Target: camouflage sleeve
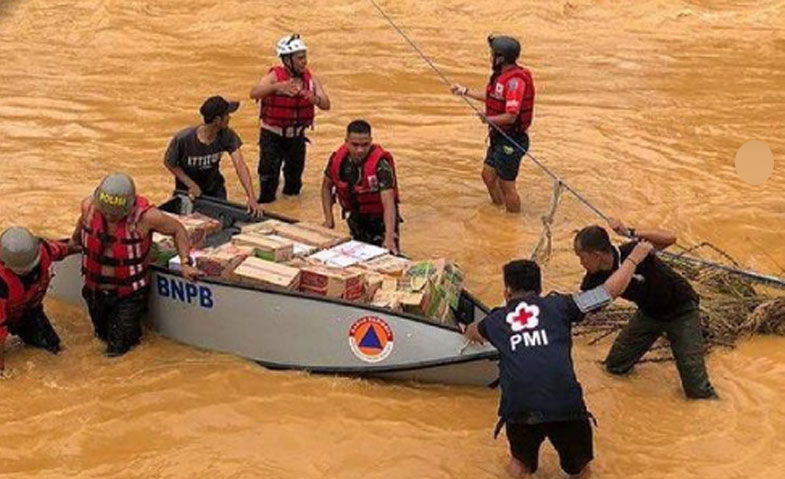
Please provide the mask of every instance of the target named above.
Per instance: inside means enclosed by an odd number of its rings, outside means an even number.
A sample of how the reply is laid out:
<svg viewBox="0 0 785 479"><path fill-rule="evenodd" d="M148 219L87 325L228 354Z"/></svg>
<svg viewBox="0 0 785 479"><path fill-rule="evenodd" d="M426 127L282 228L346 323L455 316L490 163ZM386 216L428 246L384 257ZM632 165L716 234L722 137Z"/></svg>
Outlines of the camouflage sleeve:
<svg viewBox="0 0 785 479"><path fill-rule="evenodd" d="M381 191L394 188L396 184L395 172L389 163L384 159L380 159L377 168L377 178L379 185L379 190Z"/></svg>

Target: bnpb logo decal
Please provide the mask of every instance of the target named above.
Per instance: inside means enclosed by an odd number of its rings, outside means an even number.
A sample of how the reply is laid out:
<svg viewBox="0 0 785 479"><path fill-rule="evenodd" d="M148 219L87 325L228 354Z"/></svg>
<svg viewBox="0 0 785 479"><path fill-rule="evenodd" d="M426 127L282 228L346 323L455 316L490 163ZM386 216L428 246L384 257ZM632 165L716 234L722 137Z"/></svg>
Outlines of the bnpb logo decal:
<svg viewBox="0 0 785 479"><path fill-rule="evenodd" d="M349 329L349 344L352 351L356 357L366 362L374 363L382 361L389 356L393 349L393 332L389 325L383 320L379 318L371 316L366 316L354 322Z"/></svg>

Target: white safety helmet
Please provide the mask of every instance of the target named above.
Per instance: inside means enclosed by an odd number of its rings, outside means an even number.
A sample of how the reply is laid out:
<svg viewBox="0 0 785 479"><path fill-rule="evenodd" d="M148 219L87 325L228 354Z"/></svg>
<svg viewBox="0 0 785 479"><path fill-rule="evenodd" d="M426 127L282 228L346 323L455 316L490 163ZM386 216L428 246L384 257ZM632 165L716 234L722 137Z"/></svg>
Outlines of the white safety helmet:
<svg viewBox="0 0 785 479"><path fill-rule="evenodd" d="M279 57L290 55L295 53L307 51L307 47L303 40L300 37L300 35L295 33L281 38L276 45L276 55Z"/></svg>

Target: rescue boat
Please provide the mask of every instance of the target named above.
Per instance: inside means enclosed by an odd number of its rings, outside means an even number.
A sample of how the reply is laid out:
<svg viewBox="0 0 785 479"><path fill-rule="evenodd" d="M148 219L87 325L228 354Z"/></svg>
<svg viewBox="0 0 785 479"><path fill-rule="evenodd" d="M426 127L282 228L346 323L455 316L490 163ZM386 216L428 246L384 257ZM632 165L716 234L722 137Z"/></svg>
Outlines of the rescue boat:
<svg viewBox="0 0 785 479"><path fill-rule="evenodd" d="M306 293L238 284L219 278L208 277L195 282L185 281L177 271L153 264L148 321L154 329L167 338L201 348L235 354L271 369L305 370L312 373L384 378L449 384L486 386L497 378L498 353L491 345L468 344L457 325L442 324L417 315ZM193 210L222 221L224 229L208 238L210 244L221 244L240 230L234 223L253 221L243 206L209 198L200 198L193 202ZM56 264L50 294L60 300L85 307L81 294L81 256L74 255ZM482 319L489 309L465 289L455 313L458 322L466 324ZM160 206L163 211L180 212L182 199L176 197ZM295 222L291 219L271 214L266 218Z"/></svg>

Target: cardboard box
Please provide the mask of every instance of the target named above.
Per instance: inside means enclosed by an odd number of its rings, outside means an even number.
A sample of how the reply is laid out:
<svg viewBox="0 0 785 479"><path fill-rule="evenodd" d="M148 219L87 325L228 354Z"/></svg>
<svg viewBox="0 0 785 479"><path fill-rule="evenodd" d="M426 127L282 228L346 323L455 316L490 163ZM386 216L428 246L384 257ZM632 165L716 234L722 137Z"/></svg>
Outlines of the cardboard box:
<svg viewBox="0 0 785 479"><path fill-rule="evenodd" d="M329 248L337 243L336 239L332 236L325 234L303 227L298 224L291 224L281 223L274 228L276 234L292 240L314 246L320 249Z"/></svg>
<svg viewBox="0 0 785 479"><path fill-rule="evenodd" d="M316 260L329 266L345 268L383 255L387 253L386 249L373 245L357 241L350 241L319 252L309 256L309 259Z"/></svg>
<svg viewBox="0 0 785 479"><path fill-rule="evenodd" d="M293 245L293 257L304 257L312 254L317 251L317 248L314 246L294 241L275 234L271 234L267 237L274 239L291 242Z"/></svg>
<svg viewBox="0 0 785 479"><path fill-rule="evenodd" d="M462 290L465 277L460 267L449 260L442 259L413 263L407 270L401 279L399 287L411 291L424 293L424 298L418 305L410 304L411 309L419 308L424 316L446 323L454 322L453 308L457 308ZM411 298L409 303L413 303L415 298Z"/></svg>
<svg viewBox="0 0 785 479"><path fill-rule="evenodd" d="M402 309L400 298L400 293L393 291L378 289L374 295L370 303L373 306L388 309L395 311L401 311Z"/></svg>
<svg viewBox="0 0 785 479"><path fill-rule="evenodd" d="M273 234L275 231L275 227L279 225L284 224L282 221L270 219L271 220L267 220L255 223L250 223L241 225L241 233L244 234L254 233L263 234Z"/></svg>
<svg viewBox="0 0 785 479"><path fill-rule="evenodd" d="M253 249L253 254L258 257L267 260L277 262L285 262L292 258L294 245L291 241L283 238L275 238L257 233L251 233L232 236L232 244L249 247Z"/></svg>
<svg viewBox="0 0 785 479"><path fill-rule="evenodd" d="M177 257L177 253L174 239L170 236L154 232L152 239L152 243L150 253L150 259L151 263L161 266L168 266L169 262L173 257Z"/></svg>
<svg viewBox="0 0 785 479"><path fill-rule="evenodd" d="M408 292L398 291L400 301L403 311L413 314L425 316L427 317L431 299L430 290L427 288L421 291L414 291Z"/></svg>
<svg viewBox="0 0 785 479"><path fill-rule="evenodd" d="M163 212L173 218L183 225L189 237L191 248L198 248L204 245L206 238L211 234L218 232L222 230L222 224L220 221L198 213L193 213L189 215L177 215L166 212Z"/></svg>
<svg viewBox="0 0 785 479"><path fill-rule="evenodd" d="M333 238L335 245L349 241L351 238L348 234L334 229L327 228L319 224L302 221L295 224L298 225L296 226L313 231L327 237Z"/></svg>
<svg viewBox="0 0 785 479"><path fill-rule="evenodd" d="M384 255L359 263L358 266L369 270L388 275L396 276L400 276L410 267L412 262L410 260L389 254L384 254Z"/></svg>
<svg viewBox="0 0 785 479"><path fill-rule="evenodd" d="M301 268L300 291L306 292L332 298L339 298L352 301L362 299L364 294L363 273L356 271L351 271L314 265L306 265Z"/></svg>
<svg viewBox="0 0 785 479"><path fill-rule="evenodd" d="M253 249L246 246L240 246L229 243L225 243L216 247L203 250L200 250L195 259L195 266L209 276L228 277L232 270L244 260L253 253Z"/></svg>
<svg viewBox="0 0 785 479"><path fill-rule="evenodd" d="M300 279L300 270L286 265L265 260L251 256L249 256L239 264L229 276L230 279L237 281L243 284L266 287L281 288L289 290L294 290L298 288Z"/></svg>
<svg viewBox="0 0 785 479"><path fill-rule="evenodd" d="M386 279L390 280L388 276L372 271L356 267L352 267L345 270L362 274L363 280L363 294L360 300L361 301L366 303L371 301L377 291L381 289ZM393 287L393 291L397 288Z"/></svg>

